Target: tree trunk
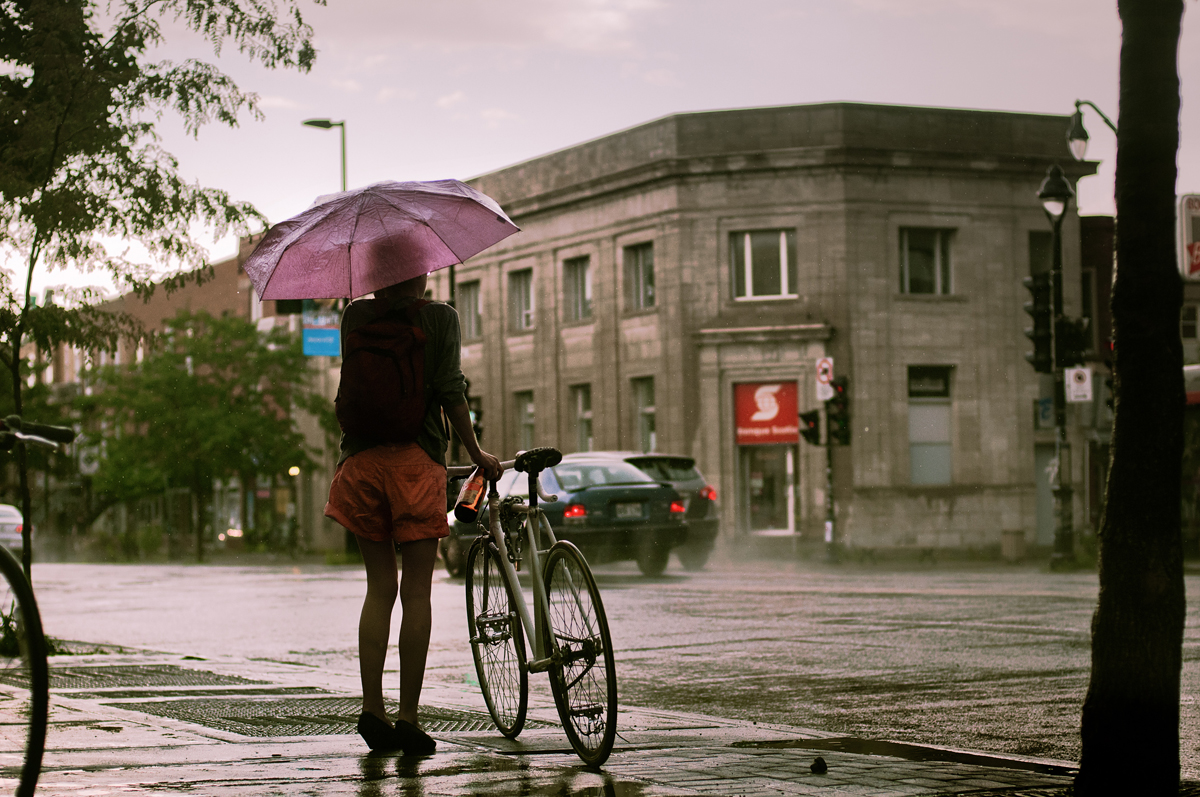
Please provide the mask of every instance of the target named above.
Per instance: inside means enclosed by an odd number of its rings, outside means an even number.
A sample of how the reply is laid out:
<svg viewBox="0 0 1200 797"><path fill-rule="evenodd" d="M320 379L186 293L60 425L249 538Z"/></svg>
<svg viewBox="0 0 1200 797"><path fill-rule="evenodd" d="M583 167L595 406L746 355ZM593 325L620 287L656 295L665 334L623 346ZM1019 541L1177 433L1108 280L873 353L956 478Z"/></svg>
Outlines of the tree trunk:
<svg viewBox="0 0 1200 797"><path fill-rule="evenodd" d="M1118 0L1124 36L1120 60L1120 105L1116 180L1117 268L1112 297L1115 411L1111 467L1100 536L1100 596L1093 620L1091 678L1082 714L1082 752L1076 795L1177 795L1179 775L1179 709L1182 638L1185 614L1180 517L1183 406L1182 353L1179 328L1182 288L1175 257L1175 193L1180 104L1177 58L1183 0Z"/></svg>

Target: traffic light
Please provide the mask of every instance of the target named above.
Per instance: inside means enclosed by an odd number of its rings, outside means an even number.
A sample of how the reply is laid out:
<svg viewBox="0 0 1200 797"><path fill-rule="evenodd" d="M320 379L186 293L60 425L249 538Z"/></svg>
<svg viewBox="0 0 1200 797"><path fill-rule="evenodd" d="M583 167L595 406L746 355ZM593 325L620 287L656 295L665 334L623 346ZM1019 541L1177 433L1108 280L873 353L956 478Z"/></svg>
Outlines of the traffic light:
<svg viewBox="0 0 1200 797"><path fill-rule="evenodd" d="M1046 272L1025 278L1022 283L1030 292L1032 300L1024 304L1024 310L1033 318L1033 326L1024 330L1025 335L1034 342L1034 350L1025 354L1026 360L1032 364L1037 373L1052 373L1054 366L1052 354L1052 282L1050 273Z"/></svg>
<svg viewBox="0 0 1200 797"><path fill-rule="evenodd" d="M850 415L848 403L848 380L844 377L839 377L830 382L834 392L834 397L826 402L827 413L828 439L830 445L849 445L851 438Z"/></svg>
<svg viewBox="0 0 1200 797"><path fill-rule="evenodd" d="M1057 368L1068 368L1084 364L1086 353L1092 349L1091 332L1088 318L1084 318L1075 320L1064 317L1058 319L1056 331L1057 335L1056 345L1057 363Z"/></svg>
<svg viewBox="0 0 1200 797"><path fill-rule="evenodd" d="M820 446L820 430L819 426L820 410L813 410L799 415L800 423L800 431L803 438L810 444Z"/></svg>

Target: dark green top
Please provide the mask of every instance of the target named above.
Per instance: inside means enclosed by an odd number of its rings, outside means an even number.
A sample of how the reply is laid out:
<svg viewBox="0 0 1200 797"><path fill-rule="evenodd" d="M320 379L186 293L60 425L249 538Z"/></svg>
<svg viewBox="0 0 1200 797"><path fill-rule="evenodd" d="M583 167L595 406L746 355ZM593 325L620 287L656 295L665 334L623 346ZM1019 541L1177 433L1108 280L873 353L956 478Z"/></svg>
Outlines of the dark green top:
<svg viewBox="0 0 1200 797"><path fill-rule="evenodd" d="M460 367L461 339L458 314L452 306L438 302L430 302L419 310L420 325L426 336L425 357L426 411L423 427L415 442L435 461L444 466L448 441L441 411L465 402L466 381ZM343 357L347 333L381 316L372 300L358 300L349 304L343 313L340 325ZM386 443L373 439L343 434L341 438L339 464L356 453ZM400 297L389 306L401 309L414 301L415 297Z"/></svg>

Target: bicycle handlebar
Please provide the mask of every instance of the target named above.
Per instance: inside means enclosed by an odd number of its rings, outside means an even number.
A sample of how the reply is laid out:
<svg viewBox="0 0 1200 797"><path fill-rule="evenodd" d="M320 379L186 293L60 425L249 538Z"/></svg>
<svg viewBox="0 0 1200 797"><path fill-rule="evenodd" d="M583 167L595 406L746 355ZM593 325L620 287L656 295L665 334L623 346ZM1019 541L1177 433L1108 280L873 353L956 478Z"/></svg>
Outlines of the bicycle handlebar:
<svg viewBox="0 0 1200 797"><path fill-rule="evenodd" d="M472 473L476 466L471 465L467 466L448 466L446 469L448 478L450 479L467 477ZM500 462L501 467L505 470L511 469L515 465L515 460L510 460Z"/></svg>

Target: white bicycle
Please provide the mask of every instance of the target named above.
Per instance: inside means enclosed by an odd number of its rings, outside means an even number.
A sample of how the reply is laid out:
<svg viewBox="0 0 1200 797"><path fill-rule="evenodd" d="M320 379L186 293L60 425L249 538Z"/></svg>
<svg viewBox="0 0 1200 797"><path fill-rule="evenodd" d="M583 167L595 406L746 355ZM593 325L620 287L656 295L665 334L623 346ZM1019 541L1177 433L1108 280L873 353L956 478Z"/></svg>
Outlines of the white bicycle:
<svg viewBox="0 0 1200 797"><path fill-rule="evenodd" d="M514 461L501 464L528 475L528 501L514 495L501 501L495 481L489 485L487 525L468 551L465 576L468 629L478 678L491 717L504 737L516 738L524 726L528 704L528 673L547 672L562 725L573 749L589 767L604 764L613 749L616 733L617 689L612 642L599 591L585 558L573 543L557 540L537 500L552 502L556 497L544 493L537 478L542 471L561 462L561 453L550 447L521 452ZM533 602L531 611L517 577L524 547L532 574ZM447 468L449 477L468 476L472 468ZM531 639L532 659L527 656L525 639Z"/></svg>

